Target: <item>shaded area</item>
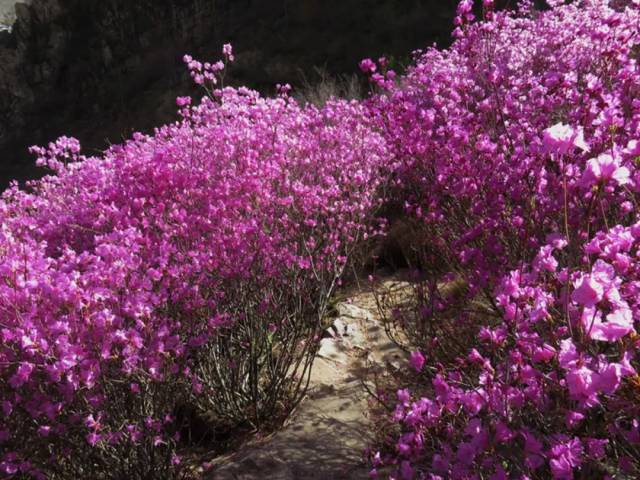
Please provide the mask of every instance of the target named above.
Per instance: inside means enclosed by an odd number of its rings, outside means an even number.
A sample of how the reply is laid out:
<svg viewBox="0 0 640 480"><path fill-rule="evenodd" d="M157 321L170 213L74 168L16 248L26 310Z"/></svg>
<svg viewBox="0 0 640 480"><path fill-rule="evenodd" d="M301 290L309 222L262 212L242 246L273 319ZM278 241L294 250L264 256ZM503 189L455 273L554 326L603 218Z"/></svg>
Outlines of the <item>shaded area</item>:
<svg viewBox="0 0 640 480"><path fill-rule="evenodd" d="M243 452L233 464L214 472L209 478L216 480L239 479L247 480L260 478L305 479L368 479L368 472L362 458L362 452L366 446L366 441L370 434L366 424L362 421L363 413L366 409L366 399L357 393L358 384L354 384L354 388L342 387L337 393L328 388L323 392L317 392L301 409L293 423L262 446L256 446L247 452Z"/></svg>
<svg viewBox="0 0 640 480"><path fill-rule="evenodd" d="M230 80L234 84L245 84L266 93L272 93L277 82L301 86L305 76L313 81L315 67L323 67L331 75L356 73L358 60L366 56L390 55L396 63L408 63L411 50L438 42L441 46L448 43L456 0L204 0L34 0L31 5L18 4L14 32L0 34L0 186L5 186L11 178L26 179L39 175L32 167L33 160L26 150L29 145L46 143L63 134L79 137L87 153L99 151L110 143L118 143L135 131L144 131L175 118L174 100L177 95L198 94L191 86L180 58L187 52L208 59L218 59L221 44L229 41L234 44L238 60Z"/></svg>

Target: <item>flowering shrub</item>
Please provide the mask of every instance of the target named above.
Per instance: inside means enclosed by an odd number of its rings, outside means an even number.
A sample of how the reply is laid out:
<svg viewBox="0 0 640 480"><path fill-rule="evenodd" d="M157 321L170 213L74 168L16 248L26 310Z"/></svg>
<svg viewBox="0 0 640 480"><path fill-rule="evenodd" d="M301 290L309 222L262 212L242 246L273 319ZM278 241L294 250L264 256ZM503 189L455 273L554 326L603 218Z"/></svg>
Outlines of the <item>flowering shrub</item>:
<svg viewBox="0 0 640 480"><path fill-rule="evenodd" d="M596 478L640 475L639 375L640 221L637 214L640 150L640 3L636 0L551 2L549 11L536 12L529 1L520 1L519 12L495 11L492 0L482 1L484 20L476 21L472 0L459 3L454 45L446 51L427 50L400 79L384 60L360 62L379 93L364 103L330 100L321 107L298 105L281 85L277 98L265 99L249 89L224 87L224 70L235 59L230 45L224 45L222 62L206 63L185 56L192 79L209 93L196 107L190 97L177 98L181 120L86 159L77 141L64 137L37 152L38 162L55 173L22 191L12 186L0 202L0 474L9 477L60 478L169 478L179 472L180 407L193 408L217 421L258 428L291 412L304 393L326 304L352 252L374 229L370 215L384 199L388 213L403 209L406 256L418 272L411 297L389 310L388 330L411 351L410 364L379 452L373 456L373 477L381 467L392 467L394 478Z"/></svg>
<svg viewBox="0 0 640 480"><path fill-rule="evenodd" d="M388 322L403 331L414 372L397 393L397 403L381 451L373 457L374 477L384 465L394 468L393 478L494 478L597 478L640 475L638 319L640 222L636 212L640 185L640 73L638 69L640 10L638 2L579 1L566 5L555 0L547 12L535 12L528 2L521 2L519 12L494 12L492 2L483 2L484 20L476 22L470 0L459 3L454 45L446 51L429 50L419 56L407 75L394 84L373 79L384 90L369 103L400 163L393 193L410 217L412 249L407 255L419 271L412 301L391 310ZM370 72L377 71L371 62L362 66Z"/></svg>
<svg viewBox="0 0 640 480"><path fill-rule="evenodd" d="M178 98L182 120L156 130L152 136L138 135L98 157L81 157L78 141L64 137L46 148L34 148L39 163L55 172L24 191L12 186L0 202L0 473L3 477L72 478L169 478L181 468L176 449L181 427L175 419L176 407L193 405L230 422L248 422L258 428L266 418L291 409L304 391L323 310L352 249L368 231L380 181L379 168L386 153L382 137L374 132L359 104L332 100L324 108L301 107L285 94L268 100L247 89L215 88L212 84L225 64L210 65L187 59L195 80L208 86L211 95L192 107L190 98ZM225 61L233 61L231 46L225 46Z"/></svg>

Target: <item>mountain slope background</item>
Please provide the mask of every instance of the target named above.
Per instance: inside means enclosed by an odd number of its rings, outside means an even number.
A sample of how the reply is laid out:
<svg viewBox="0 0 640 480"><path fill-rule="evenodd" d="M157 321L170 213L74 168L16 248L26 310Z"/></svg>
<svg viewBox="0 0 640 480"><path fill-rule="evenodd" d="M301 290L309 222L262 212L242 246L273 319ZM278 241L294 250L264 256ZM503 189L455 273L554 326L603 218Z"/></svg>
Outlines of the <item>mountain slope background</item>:
<svg viewBox="0 0 640 480"><path fill-rule="evenodd" d="M135 131L144 131L175 118L175 96L195 93L181 59L186 52L203 58L215 59L222 43L233 42L238 61L231 73L230 83L247 85L266 93L272 93L276 83L291 83L295 88L318 80L318 68L330 75L354 75L360 58L387 55L399 63L409 60L411 51L437 43L447 45L456 1L400 0L136 0L32 0L30 4L18 3L15 7L17 18L11 33L0 32L0 184L5 187L11 179L25 180L39 175L27 150L29 145L46 143L63 134L79 137L87 153L97 152L112 143L118 143ZM0 13L10 11L9 2L2 0Z"/></svg>

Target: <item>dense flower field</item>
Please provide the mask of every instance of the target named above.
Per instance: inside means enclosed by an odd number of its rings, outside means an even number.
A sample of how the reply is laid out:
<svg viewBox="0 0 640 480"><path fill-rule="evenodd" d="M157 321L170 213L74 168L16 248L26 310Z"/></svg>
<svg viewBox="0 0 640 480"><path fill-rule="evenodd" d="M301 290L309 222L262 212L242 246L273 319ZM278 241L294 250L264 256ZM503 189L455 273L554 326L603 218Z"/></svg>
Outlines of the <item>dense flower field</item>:
<svg viewBox="0 0 640 480"><path fill-rule="evenodd" d="M383 69L374 80L384 91L370 102L400 165L396 173L394 196L409 215L419 286L410 305L395 310L389 320L406 335L416 376L397 392L397 403L382 450L373 458L374 466L395 465L394 478L466 479L547 478L636 478L640 473L640 387L637 324L640 317L640 227L637 203L640 190L640 3L607 1L549 2L551 10L537 13L524 1L517 12L495 12L491 1L483 1L483 20L476 21L470 0L459 3L454 46L447 51L426 50L397 85L386 80ZM446 287L452 279L464 285L463 295L448 296ZM374 63L363 65L370 73L380 69Z"/></svg>
<svg viewBox="0 0 640 480"><path fill-rule="evenodd" d="M15 185L4 193L0 202L0 474L9 478L171 478L181 473L181 409L192 409L226 424L260 427L291 412L303 395L327 303L353 253L385 224L376 211L401 211L407 229L408 262L417 268L414 296L389 315L410 350L413 369L397 387L395 406L372 456L372 477L447 479L634 478L640 474L640 337L635 333L640 314L640 221L637 202L640 189L640 1L552 1L543 13L522 0L516 10L495 11L492 0L459 3L452 48L421 52L406 73L397 77L383 59L360 64L376 90L365 102L333 100L321 107L297 104L284 85L275 98L264 98L250 89L223 87L224 70L235 57L228 44L219 63L203 63L185 56L192 78L208 92L198 104L188 97L177 98L181 119L94 157L82 157L78 142L66 137L33 152L52 174L22 190ZM448 288L453 282L463 287L453 296Z"/></svg>
<svg viewBox="0 0 640 480"><path fill-rule="evenodd" d="M212 95L193 108L188 98L178 98L183 120L157 130L153 136L139 135L99 157L82 158L77 141L63 137L47 148L35 148L39 162L56 173L32 185L30 193L9 188L0 203L0 338L0 449L0 475L27 475L39 478L167 478L179 471L177 407L194 406L232 424L248 422L257 429L264 420L292 409L304 389L321 316L353 246L370 230L369 216L377 201L380 162L389 158L382 137L373 131L361 105L333 100L322 108L302 107L285 95L269 100L248 89L215 88L225 64L205 64L186 58L197 82L206 85ZM233 59L229 45L224 48L227 62Z"/></svg>

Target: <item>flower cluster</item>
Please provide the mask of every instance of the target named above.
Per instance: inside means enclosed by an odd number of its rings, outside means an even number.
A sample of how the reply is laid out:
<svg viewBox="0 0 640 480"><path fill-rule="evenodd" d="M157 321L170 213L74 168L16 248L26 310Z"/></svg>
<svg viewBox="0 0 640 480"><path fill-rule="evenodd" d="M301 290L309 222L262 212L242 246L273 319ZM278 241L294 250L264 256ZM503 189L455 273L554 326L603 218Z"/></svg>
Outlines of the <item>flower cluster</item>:
<svg viewBox="0 0 640 480"><path fill-rule="evenodd" d="M379 168L387 155L383 138L374 131L363 107L354 102L332 101L322 108L302 107L285 94L270 100L249 89L224 88L192 107L190 99L180 99L182 120L155 130L154 135L135 134L131 140L96 157L82 157L76 140L63 138L45 148L34 148L39 163L54 172L23 191L14 186L4 193L0 208L0 477L55 478L168 478L181 464L174 451L179 438L178 407L192 405L210 379L206 367L211 345L231 336L235 325L246 328L255 317L268 324L272 364L231 372L243 386L251 374L259 385L265 382L261 368L272 371L276 362L286 375L292 375L289 365L300 363L296 345L282 353L279 328L294 330L301 321L318 328L317 317L296 316L326 303L354 245L369 229L380 181ZM190 69L209 80L218 67L188 59ZM245 343L232 352L237 365L257 347ZM249 410L239 392L227 390L228 401ZM306 306L303 310L287 311L287 304ZM231 46L225 46L225 58L232 60ZM287 398L275 398L275 405L286 403ZM250 295L254 303L237 303ZM290 384L281 378L276 380L288 389Z"/></svg>
<svg viewBox="0 0 640 480"><path fill-rule="evenodd" d="M34 147L38 164L54 172L23 191L14 186L2 194L0 208L0 475L8 477L62 478L171 478L180 468L181 409L196 409L229 423L259 427L297 404L315 352L320 318L354 248L377 228L371 215L384 200L386 212L401 212L407 261L417 269L413 297L394 307L389 318L413 352L380 451L373 456L373 476L390 467L393 478L470 479L597 478L640 475L640 336L640 219L637 212L640 189L640 3L636 0L549 1L548 11L535 11L530 1L521 0L517 11L496 11L493 0L483 0L481 20L472 0L463 0L458 7L452 48L424 51L400 79L383 58L360 62L378 92L365 102L332 100L322 107L298 105L282 85L276 98L265 98L246 88L225 88L221 76L234 55L230 44L223 47L224 62L206 63L184 56L191 75L209 94L196 104L190 97L177 98L181 120L111 148L99 157L83 157L77 140L64 137L44 148Z"/></svg>
<svg viewBox="0 0 640 480"><path fill-rule="evenodd" d="M409 336L413 372L397 392L397 406L389 421L395 432L373 458L374 476L391 465L394 478L464 479L597 478L640 474L640 402L638 321L640 317L640 226L638 222L640 111L640 66L640 9L637 2L594 0L569 3L555 2L547 12L533 11L529 2L522 2L520 12L494 11L490 1L483 4L491 14L476 22L470 0L459 3L455 45L445 51L427 50L399 82L369 101L373 114L381 124L401 166L396 172L394 196L409 215L415 261L420 279L412 305L395 310L389 319ZM447 292L452 279L464 285L461 296Z"/></svg>

